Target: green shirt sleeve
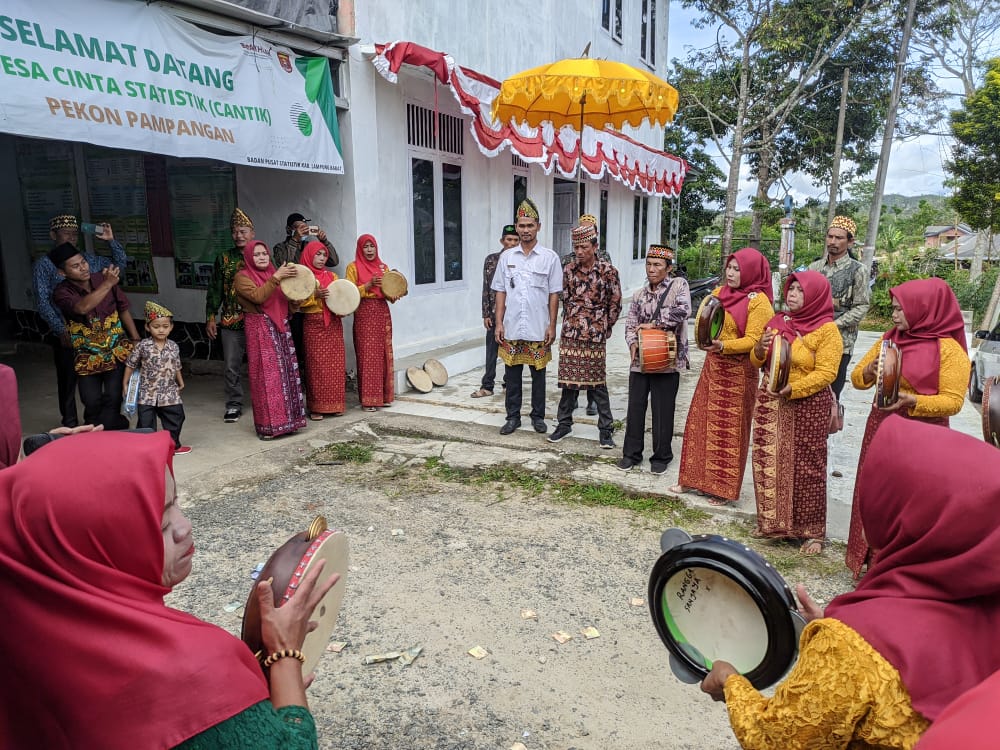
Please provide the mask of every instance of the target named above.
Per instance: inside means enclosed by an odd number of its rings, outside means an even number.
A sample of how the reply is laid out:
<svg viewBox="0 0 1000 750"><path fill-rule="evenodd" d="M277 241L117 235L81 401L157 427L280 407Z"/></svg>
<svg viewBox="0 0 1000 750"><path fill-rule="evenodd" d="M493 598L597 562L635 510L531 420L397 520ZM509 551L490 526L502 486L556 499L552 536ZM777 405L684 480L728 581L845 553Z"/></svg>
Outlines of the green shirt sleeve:
<svg viewBox="0 0 1000 750"><path fill-rule="evenodd" d="M194 736L177 746L177 750L318 750L317 733L313 717L307 708L299 706L288 706L277 709L266 699L250 707L238 714Z"/></svg>

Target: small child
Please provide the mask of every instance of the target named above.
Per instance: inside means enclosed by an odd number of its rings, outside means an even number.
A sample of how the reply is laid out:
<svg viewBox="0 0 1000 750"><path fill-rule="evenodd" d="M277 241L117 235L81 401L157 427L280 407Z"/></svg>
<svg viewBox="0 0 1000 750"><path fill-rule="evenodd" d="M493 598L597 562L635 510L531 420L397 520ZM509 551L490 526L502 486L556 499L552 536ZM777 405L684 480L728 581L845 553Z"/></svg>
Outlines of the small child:
<svg viewBox="0 0 1000 750"><path fill-rule="evenodd" d="M162 427L171 434L175 445L174 455L182 455L191 452L191 447L182 445L179 436L185 417L179 391L184 388L178 345L168 338L173 328L173 314L163 306L148 300L145 306L146 329L150 336L141 340L127 358L123 382L123 392L127 392L130 378L137 368L141 374L137 401L138 427L156 429L156 418L159 417Z"/></svg>

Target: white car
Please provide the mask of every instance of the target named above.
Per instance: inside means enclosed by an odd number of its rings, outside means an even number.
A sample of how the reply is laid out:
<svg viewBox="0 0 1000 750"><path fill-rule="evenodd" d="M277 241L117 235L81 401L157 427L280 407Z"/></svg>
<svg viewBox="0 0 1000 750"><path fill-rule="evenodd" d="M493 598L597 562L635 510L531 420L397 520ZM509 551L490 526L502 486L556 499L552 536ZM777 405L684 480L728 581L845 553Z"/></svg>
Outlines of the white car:
<svg viewBox="0 0 1000 750"><path fill-rule="evenodd" d="M983 385L987 379L993 376L1000 376L1000 322L991 330L980 330L975 332L974 338L981 340L979 347L972 352L972 366L968 391L970 400L975 403L982 403Z"/></svg>

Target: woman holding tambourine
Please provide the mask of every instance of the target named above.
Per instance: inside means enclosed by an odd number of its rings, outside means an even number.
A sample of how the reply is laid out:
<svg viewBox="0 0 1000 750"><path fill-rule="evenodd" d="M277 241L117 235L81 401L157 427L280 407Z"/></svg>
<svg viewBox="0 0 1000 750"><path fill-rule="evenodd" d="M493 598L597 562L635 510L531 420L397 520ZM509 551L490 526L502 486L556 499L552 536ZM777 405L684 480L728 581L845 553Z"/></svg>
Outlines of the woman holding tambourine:
<svg viewBox="0 0 1000 750"><path fill-rule="evenodd" d="M757 508L755 536L802 540L800 551L804 554L819 554L822 550L826 532L827 436L835 401L830 385L836 377L843 348L842 339L833 320L833 304L829 282L821 273L809 271L791 273L784 284L787 313L774 315L761 338L751 351L750 361L759 368L771 359L772 350L779 349L778 337L788 344L787 384L772 383L766 372L759 389L753 420L752 462Z"/></svg>
<svg viewBox="0 0 1000 750"><path fill-rule="evenodd" d="M967 351L964 322L954 291L941 278L931 278L908 281L891 289L893 327L878 340L854 368L851 377L854 387L861 390L875 387L879 374L879 354L885 340L898 347L901 370L898 374L898 396L895 402L882 408L873 403L862 442L859 460L859 471L865 460L868 446L879 426L888 415L895 413L903 417L948 426L950 417L962 409L971 366ZM846 558L847 565L857 577L866 563L870 550L861 533L856 486Z"/></svg>
<svg viewBox="0 0 1000 750"><path fill-rule="evenodd" d="M678 484L670 489L675 493L691 489L707 494L711 505L726 505L739 499L749 448L752 415L759 381L759 369L750 362L749 353L760 339L767 323L773 316L770 266L766 258L756 249L747 247L732 253L725 264L725 283L711 292L725 312L720 331L709 331L708 340L702 341L700 335L696 336L697 343L706 349L706 356L689 410L685 429ZM707 300L699 314L700 318L712 302ZM699 318L695 323L701 329L704 323Z"/></svg>

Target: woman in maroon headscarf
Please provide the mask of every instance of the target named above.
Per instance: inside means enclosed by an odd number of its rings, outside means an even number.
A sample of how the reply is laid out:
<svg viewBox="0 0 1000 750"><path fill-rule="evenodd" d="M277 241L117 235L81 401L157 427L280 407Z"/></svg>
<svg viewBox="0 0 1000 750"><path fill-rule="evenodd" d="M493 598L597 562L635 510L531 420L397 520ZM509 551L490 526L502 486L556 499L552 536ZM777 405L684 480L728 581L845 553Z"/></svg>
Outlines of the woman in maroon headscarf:
<svg viewBox="0 0 1000 750"><path fill-rule="evenodd" d="M770 266L766 258L756 249L747 247L730 254L725 267L725 283L711 292L720 300L725 311L725 317L721 333L708 350L689 410L685 427L678 485L669 488L675 493L692 489L710 495L709 504L724 505L739 499L749 447L751 422L759 379L759 369L750 362L749 353L760 339L768 322L773 316Z"/></svg>
<svg viewBox="0 0 1000 750"><path fill-rule="evenodd" d="M304 313L303 332L303 351L298 354L304 358L306 401L310 419L317 421L322 420L325 414L342 414L345 410L345 385L346 377L343 329L341 318L330 310L325 302L330 284L338 279L337 274L325 267L329 251L322 242L312 241L305 245L299 257L299 263L309 268L317 279L318 286L312 297L302 304L299 311Z"/></svg>
<svg viewBox="0 0 1000 750"><path fill-rule="evenodd" d="M1000 611L1000 519L994 509L1000 493L1000 452L983 441L937 426L894 417L887 419L874 438L859 479L859 503L864 530L877 551L871 569L856 590L837 597L801 633L798 663L769 699L760 694L726 662L716 662L701 688L726 704L732 728L743 748L828 750L849 748L913 748L930 722L936 722L947 705L1000 668L1000 651L996 644ZM988 747L996 747L996 703L990 716ZM961 742L946 747L965 750Z"/></svg>
<svg viewBox="0 0 1000 750"><path fill-rule="evenodd" d="M266 676L247 646L226 631L164 604L163 598L190 573L195 549L191 525L177 504L172 468L173 442L165 432L148 435L101 432L57 441L0 474L0 597L5 602L4 625L0 631L5 673L0 685L0 746L9 750L124 750L184 747L316 747L316 729L306 701L300 662L295 655L277 657ZM276 610L268 581L258 585L265 650L270 654L302 647L312 609L336 579L335 575L320 583L318 573L287 604ZM114 456L128 471L93 471L93 456Z"/></svg>
<svg viewBox="0 0 1000 750"><path fill-rule="evenodd" d="M237 298L244 311L244 322L251 395L256 434L263 440L290 433L307 426L297 359L288 320L290 303L281 290L279 280L295 275L295 268L284 264L276 270L272 263L267 245L262 242L250 242L243 248L244 266L235 276L233 284Z"/></svg>
<svg viewBox="0 0 1000 750"><path fill-rule="evenodd" d="M377 407L390 405L394 398L394 362L392 340L392 319L387 302L397 301L384 294L381 287L383 274L390 268L380 260L376 239L370 234L363 234L357 240L355 260L347 265L346 277L358 286L362 299L359 307L354 316L353 337L357 362L358 393L362 407L367 411L376 411Z"/></svg>
<svg viewBox="0 0 1000 750"><path fill-rule="evenodd" d="M908 281L891 289L893 327L881 337L894 343L900 348L902 370L899 386L899 398L894 405L881 409L873 404L861 445L859 469L864 463L868 446L882 421L889 415L895 413L907 418L948 426L950 417L962 409L971 366L967 351L964 322L957 299L948 284L939 278ZM846 559L847 565L857 578L869 556L869 546L862 537L856 484ZM877 375L877 361L882 340L878 340L854 368L851 376L854 387L860 390L874 387Z"/></svg>
<svg viewBox="0 0 1000 750"><path fill-rule="evenodd" d="M756 536L801 540L801 551L805 554L819 554L822 550L826 532L827 482L827 438L834 398L830 385L836 377L843 348L842 339L833 320L833 304L829 282L820 272L802 271L790 274L786 281L784 294L787 312L772 317L764 334L751 351L750 360L757 367L764 365L772 339L780 335L791 344L791 364L788 384L776 395L768 391L768 377L766 372L759 389L753 420L752 462L757 508Z"/></svg>
<svg viewBox="0 0 1000 750"><path fill-rule="evenodd" d="M0 405L4 414L0 419L0 469L14 465L17 461L20 453L21 439L21 427L16 376L13 369L5 365L0 364Z"/></svg>

